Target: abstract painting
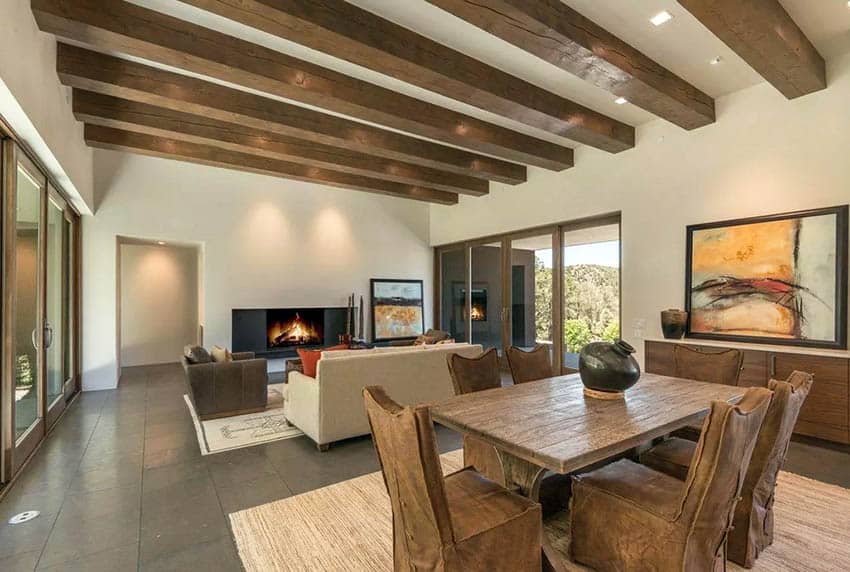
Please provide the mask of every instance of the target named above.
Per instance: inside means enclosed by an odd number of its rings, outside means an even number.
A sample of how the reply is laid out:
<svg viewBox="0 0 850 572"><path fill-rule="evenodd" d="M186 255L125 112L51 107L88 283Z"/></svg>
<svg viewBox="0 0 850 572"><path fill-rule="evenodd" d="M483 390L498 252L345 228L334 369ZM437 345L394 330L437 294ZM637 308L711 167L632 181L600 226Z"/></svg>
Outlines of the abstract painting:
<svg viewBox="0 0 850 572"><path fill-rule="evenodd" d="M424 333L423 280L371 279L372 334L375 342L395 340L413 339Z"/></svg>
<svg viewBox="0 0 850 572"><path fill-rule="evenodd" d="M848 209L847 205L840 207L689 226L687 233L686 308L690 312L687 336L691 337L838 348L846 348L846 333Z"/></svg>

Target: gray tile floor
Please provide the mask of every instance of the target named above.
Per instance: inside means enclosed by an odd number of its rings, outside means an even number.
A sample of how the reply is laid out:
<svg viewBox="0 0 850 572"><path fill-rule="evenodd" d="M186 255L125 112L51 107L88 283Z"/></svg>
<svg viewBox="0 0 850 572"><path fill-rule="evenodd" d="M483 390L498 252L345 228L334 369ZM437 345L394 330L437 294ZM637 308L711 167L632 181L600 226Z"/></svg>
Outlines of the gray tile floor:
<svg viewBox="0 0 850 572"><path fill-rule="evenodd" d="M227 520L228 513L307 491L379 469L369 438L349 440L320 454L306 437L204 457L200 455L191 419L183 401L182 369L175 365L125 369L118 390L83 393L0 504L0 570L7 572L42 570L82 571L169 570L199 569L205 572L241 569ZM785 469L850 488L850 448L821 446L814 441L793 442ZM5 524L11 515L26 509L39 509L43 515L28 524L14 526ZM438 437L442 452L460 447L459 435L438 427Z"/></svg>
<svg viewBox="0 0 850 572"><path fill-rule="evenodd" d="M369 438L348 440L321 454L306 437L204 457L200 453L191 419L183 399L182 371L179 366L169 365L125 369L118 390L83 393L0 504L0 570L7 572L42 570L118 571L133 570L242 570L229 529L227 514L379 470ZM13 526L6 524L10 516L26 509L39 509L43 515L28 524ZM459 436L441 428L437 431L442 451L460 447Z"/></svg>

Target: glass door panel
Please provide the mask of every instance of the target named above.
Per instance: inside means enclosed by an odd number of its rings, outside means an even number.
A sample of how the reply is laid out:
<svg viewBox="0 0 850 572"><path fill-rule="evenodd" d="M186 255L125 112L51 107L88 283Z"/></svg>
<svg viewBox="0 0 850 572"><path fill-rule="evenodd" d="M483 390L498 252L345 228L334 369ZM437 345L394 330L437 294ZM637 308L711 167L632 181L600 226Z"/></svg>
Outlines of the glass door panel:
<svg viewBox="0 0 850 572"><path fill-rule="evenodd" d="M51 420L65 407L64 388L68 373L66 366L67 316L69 303L68 292L68 262L69 246L67 242L69 224L65 216L65 204L58 197L50 196L47 203L46 234L46 311L44 325L44 345L46 353L46 384L48 415Z"/></svg>
<svg viewBox="0 0 850 572"><path fill-rule="evenodd" d="M614 224L564 231L562 237L563 283L563 367L566 372L576 371L578 367L578 356L582 346L594 341L613 341L620 338L620 238L619 224Z"/></svg>
<svg viewBox="0 0 850 572"><path fill-rule="evenodd" d="M15 200L15 280L12 303L15 309L14 336L15 353L13 366L14 386L14 421L15 438L19 443L27 432L38 424L43 417L39 371L40 365L38 346L40 339L39 323L40 315L39 307L40 256L40 236L41 202L45 183L20 163L17 168Z"/></svg>
<svg viewBox="0 0 850 572"><path fill-rule="evenodd" d="M442 252L440 256L440 277L441 282L440 299L440 328L449 332L456 341L467 341L467 320L465 314L465 291L466 287L467 261L464 248Z"/></svg>
<svg viewBox="0 0 850 572"><path fill-rule="evenodd" d="M485 350L496 347L501 357L503 348L503 329L507 319L505 306L503 302L503 268L502 247L500 242L471 247L470 255L471 276L470 305L471 343L481 344ZM463 294L467 295L465 285Z"/></svg>
<svg viewBox="0 0 850 572"><path fill-rule="evenodd" d="M554 337L553 294L554 288L553 231L539 236L511 240L511 311L510 344L528 350L532 349L538 345L546 345L553 349Z"/></svg>

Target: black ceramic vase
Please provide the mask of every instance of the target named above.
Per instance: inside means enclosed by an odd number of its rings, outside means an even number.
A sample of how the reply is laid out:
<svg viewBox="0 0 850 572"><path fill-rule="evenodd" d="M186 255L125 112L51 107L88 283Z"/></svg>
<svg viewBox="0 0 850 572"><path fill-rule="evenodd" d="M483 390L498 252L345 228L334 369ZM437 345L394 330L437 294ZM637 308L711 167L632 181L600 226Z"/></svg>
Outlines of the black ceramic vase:
<svg viewBox="0 0 850 572"><path fill-rule="evenodd" d="M688 315L686 311L674 309L668 309L661 312L661 321L662 333L666 339L681 339L685 332L687 323Z"/></svg>
<svg viewBox="0 0 850 572"><path fill-rule="evenodd" d="M603 392L620 393L635 385L641 375L640 366L632 355L635 351L634 347L622 340L615 342L595 342L588 344L581 350L579 360L579 370L582 382L586 388Z"/></svg>

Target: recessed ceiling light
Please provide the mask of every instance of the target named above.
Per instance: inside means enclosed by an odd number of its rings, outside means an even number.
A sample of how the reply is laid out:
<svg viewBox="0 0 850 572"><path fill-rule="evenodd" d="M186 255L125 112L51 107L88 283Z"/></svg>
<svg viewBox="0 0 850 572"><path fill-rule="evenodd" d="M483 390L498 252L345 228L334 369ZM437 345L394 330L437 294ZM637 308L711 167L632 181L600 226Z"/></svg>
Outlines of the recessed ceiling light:
<svg viewBox="0 0 850 572"><path fill-rule="evenodd" d="M667 11L665 10L660 12L651 18L650 19L651 23L656 26L660 26L666 23L672 19L672 15Z"/></svg>
<svg viewBox="0 0 850 572"><path fill-rule="evenodd" d="M622 105L628 102L628 101L626 98L622 97L617 97L619 98L615 99L615 103L619 105Z"/></svg>
<svg viewBox="0 0 850 572"><path fill-rule="evenodd" d="M166 244L166 242L162 241L157 241L156 244L161 246L165 246Z"/></svg>
<svg viewBox="0 0 850 572"><path fill-rule="evenodd" d="M716 65L720 64L723 60L722 56L718 56L709 61L711 65Z"/></svg>

